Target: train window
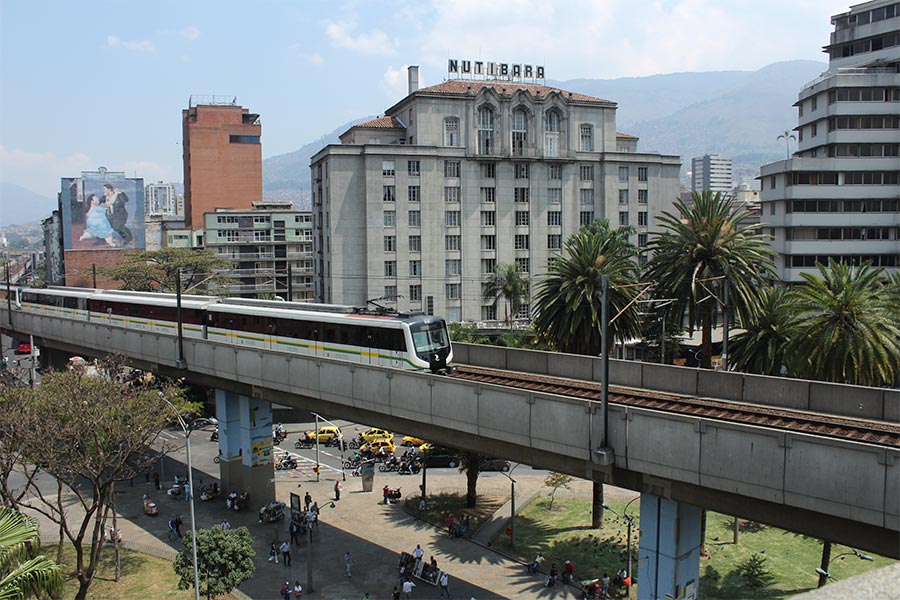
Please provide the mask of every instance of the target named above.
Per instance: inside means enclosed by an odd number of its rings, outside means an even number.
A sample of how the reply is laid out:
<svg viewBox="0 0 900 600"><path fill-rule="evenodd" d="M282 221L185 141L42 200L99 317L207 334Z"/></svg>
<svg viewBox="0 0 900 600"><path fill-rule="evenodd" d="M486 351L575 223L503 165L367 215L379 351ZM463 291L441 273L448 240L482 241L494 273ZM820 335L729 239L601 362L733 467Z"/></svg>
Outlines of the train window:
<svg viewBox="0 0 900 600"><path fill-rule="evenodd" d="M330 324L324 326L324 341L329 342L335 342L337 337L335 327Z"/></svg>

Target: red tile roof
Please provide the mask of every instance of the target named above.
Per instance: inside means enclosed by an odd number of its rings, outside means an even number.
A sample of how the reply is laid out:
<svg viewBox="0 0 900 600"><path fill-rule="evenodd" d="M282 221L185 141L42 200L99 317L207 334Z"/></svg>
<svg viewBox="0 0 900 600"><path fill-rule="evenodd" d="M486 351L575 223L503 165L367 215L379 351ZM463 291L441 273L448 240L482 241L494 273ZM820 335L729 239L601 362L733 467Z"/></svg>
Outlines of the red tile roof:
<svg viewBox="0 0 900 600"><path fill-rule="evenodd" d="M353 128L391 129L405 129L404 125L396 117L384 116L379 118L355 125Z"/></svg>
<svg viewBox="0 0 900 600"><path fill-rule="evenodd" d="M618 138L625 138L640 139L636 136L630 134L618 132L616 134L617 139Z"/></svg>
<svg viewBox="0 0 900 600"><path fill-rule="evenodd" d="M564 97L575 101L604 104L615 104L610 101L582 94L571 92L548 86L505 81L480 81L451 79L436 85L420 89L419 92L424 92L451 95L463 95L470 91L476 92L485 87L493 88L498 93L513 93L518 90L525 90L535 96L539 94L545 96L552 92L558 92Z"/></svg>

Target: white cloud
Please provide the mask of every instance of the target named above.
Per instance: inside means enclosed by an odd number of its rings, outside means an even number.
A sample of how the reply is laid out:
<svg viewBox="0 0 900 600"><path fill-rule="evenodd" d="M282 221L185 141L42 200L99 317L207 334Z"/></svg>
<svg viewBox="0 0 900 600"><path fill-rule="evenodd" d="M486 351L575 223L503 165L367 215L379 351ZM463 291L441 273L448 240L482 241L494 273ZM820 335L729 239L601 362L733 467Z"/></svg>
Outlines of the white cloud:
<svg viewBox="0 0 900 600"><path fill-rule="evenodd" d="M0 146L0 177L4 181L18 185L45 196L54 197L60 188L60 178L78 176L82 170L93 170L97 168L97 163L87 155L79 152L65 156L58 156L52 152L40 153L31 153L18 149L10 149Z"/></svg>
<svg viewBox="0 0 900 600"><path fill-rule="evenodd" d="M403 65L397 69L390 65L384 73L380 82L379 87L391 104L398 101L406 96L408 91L407 65Z"/></svg>
<svg viewBox="0 0 900 600"><path fill-rule="evenodd" d="M200 37L201 33L200 29L194 26L189 26L179 31L178 30L178 34L184 41L192 42L196 40Z"/></svg>
<svg viewBox="0 0 900 600"><path fill-rule="evenodd" d="M310 65L315 66L320 66L324 64L324 59L320 53L314 51L312 52L307 52L306 48L303 44L295 43L289 45L288 48L289 52L298 57Z"/></svg>
<svg viewBox="0 0 900 600"><path fill-rule="evenodd" d="M754 70L772 62L802 58L826 61L819 50L827 41L831 29L830 15L848 10L848 0L798 0L786 3L779 0L733 0L725 4L718 0L656 0L638 5L629 0L570 0L550 3L545 0L516 0L505 2L485 2L481 0L432 0L432 20L415 36L415 56L433 76L445 73L448 58L545 65L548 78L557 79L639 76L683 71L739 69Z"/></svg>
<svg viewBox="0 0 900 600"><path fill-rule="evenodd" d="M377 29L353 35L357 27L355 23L347 22L325 22L325 33L334 47L346 49L364 54L391 56L396 53L397 42L393 40L382 30Z"/></svg>
<svg viewBox="0 0 900 600"><path fill-rule="evenodd" d="M120 47L130 51L144 53L155 52L156 48L152 41L148 40L132 41L124 40L114 35L107 35L107 47L113 48Z"/></svg>

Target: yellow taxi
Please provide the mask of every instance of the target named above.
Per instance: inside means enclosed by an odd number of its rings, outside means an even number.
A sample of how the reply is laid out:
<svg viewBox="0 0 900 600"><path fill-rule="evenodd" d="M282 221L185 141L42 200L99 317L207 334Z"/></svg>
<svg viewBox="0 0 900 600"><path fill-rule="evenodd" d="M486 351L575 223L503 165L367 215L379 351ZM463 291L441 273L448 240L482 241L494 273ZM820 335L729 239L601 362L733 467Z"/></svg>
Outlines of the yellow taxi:
<svg viewBox="0 0 900 600"><path fill-rule="evenodd" d="M429 442L424 442L426 443L421 444L418 449L420 453L426 453L431 451L435 448L433 444Z"/></svg>
<svg viewBox="0 0 900 600"><path fill-rule="evenodd" d="M402 438L401 443L402 446L420 446L426 443L422 438L407 435Z"/></svg>
<svg viewBox="0 0 900 600"><path fill-rule="evenodd" d="M370 443L378 441L393 441L394 434L386 430L377 428L371 428L359 434L365 442Z"/></svg>
<svg viewBox="0 0 900 600"><path fill-rule="evenodd" d="M388 440L382 440L370 443L363 446L359 449L361 453L371 452L377 454L378 454L383 447L386 454L392 454L397 450L393 442Z"/></svg>
<svg viewBox="0 0 900 600"><path fill-rule="evenodd" d="M306 436L308 440L312 440L314 442L318 439L319 444L328 443L341 435L341 431L339 428L331 426L322 426L317 432L313 431L307 432Z"/></svg>

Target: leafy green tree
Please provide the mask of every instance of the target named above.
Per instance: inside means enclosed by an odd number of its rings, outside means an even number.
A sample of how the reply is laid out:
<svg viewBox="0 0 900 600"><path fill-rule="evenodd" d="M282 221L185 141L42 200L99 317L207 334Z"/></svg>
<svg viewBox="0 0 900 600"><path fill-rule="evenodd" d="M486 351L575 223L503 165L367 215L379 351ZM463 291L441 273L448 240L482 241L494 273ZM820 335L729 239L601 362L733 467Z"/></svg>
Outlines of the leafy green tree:
<svg viewBox="0 0 900 600"><path fill-rule="evenodd" d="M897 322L897 314L887 297L882 268L871 268L869 263L853 266L830 260L828 266L818 265L819 275L803 273L804 283L793 289L798 314L796 330L788 349L792 370L797 376L827 381L862 385L879 386L893 383L900 369L900 327Z"/></svg>
<svg viewBox="0 0 900 600"><path fill-rule="evenodd" d="M200 587L199 592L209 600L228 594L242 583L252 578L255 574L253 539L247 527L225 530L218 527L197 530L197 557L198 575ZM191 532L187 532L173 566L176 575L180 577L178 589L192 589L194 585L194 576Z"/></svg>
<svg viewBox="0 0 900 600"><path fill-rule="evenodd" d="M478 344L490 344L490 337L480 334L476 324L472 323L457 323L450 323L448 327L451 340L455 342Z"/></svg>
<svg viewBox="0 0 900 600"><path fill-rule="evenodd" d="M611 337L626 338L637 337L640 333L640 324L635 305L631 303L638 291L636 287L629 287L638 280L637 250L629 240L633 230L629 228L612 229L607 220L593 222L568 238L565 243L564 254L550 263L547 276L539 282L535 298L535 312L534 327L541 337L563 352L597 356L601 350L601 319L602 275L609 275L609 329Z"/></svg>
<svg viewBox="0 0 900 600"><path fill-rule="evenodd" d="M738 565L737 571L739 576L743 582L743 585L751 591L753 598L757 598L760 591L768 586L775 578L766 566L767 558L755 553Z"/></svg>
<svg viewBox="0 0 900 600"><path fill-rule="evenodd" d="M518 268L513 264L500 263L496 265L494 272L483 285L483 297L485 301L490 301L495 308L501 299L505 301L504 313L507 324L512 332L512 320L519 312L523 303L529 299L529 282Z"/></svg>
<svg viewBox="0 0 900 600"><path fill-rule="evenodd" d="M562 488L569 489L569 485L573 482L575 478L569 475L550 471L544 481L544 486L551 488L551 491L549 495L550 501L547 510L552 510L552 506L554 502L556 493Z"/></svg>
<svg viewBox="0 0 900 600"><path fill-rule="evenodd" d="M0 599L16 599L37 596L58 596L62 591L64 581L61 566L42 555L35 555L35 550L39 547L40 537L37 522L6 506L0 506Z"/></svg>
<svg viewBox="0 0 900 600"><path fill-rule="evenodd" d="M164 248L159 250L138 252L129 255L118 265L97 269L101 274L111 279L122 281L121 289L139 291L150 291L172 293L176 291L177 273L181 272L183 290L187 293L198 290L206 290L211 287L227 285L231 281L222 271L233 266L231 262L219 256L209 249Z"/></svg>
<svg viewBox="0 0 900 600"><path fill-rule="evenodd" d="M705 191L691 194L691 207L678 198L674 204L677 214L664 211L658 219L661 228L648 245L652 254L644 279L654 282L656 297L674 299L668 308L669 315L676 323L684 323L686 314L688 327L693 331L699 324L702 334L701 367L710 368L712 351L711 330L719 315L723 284L729 287L731 314L737 313L741 323L749 323L759 309L762 289L766 286L766 279L775 279L771 248L760 224L742 226L740 222L749 216L749 210L732 208L731 196ZM724 276L724 281L713 281Z"/></svg>
<svg viewBox="0 0 900 600"><path fill-rule="evenodd" d="M729 363L734 369L751 373L775 376L782 375L787 363L786 353L795 327L796 310L793 296L787 287L770 287L763 290L760 309L753 320L744 324L744 331L731 339Z"/></svg>

